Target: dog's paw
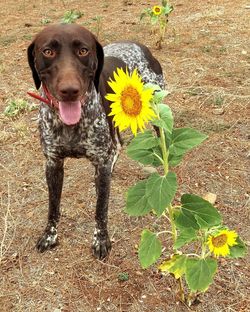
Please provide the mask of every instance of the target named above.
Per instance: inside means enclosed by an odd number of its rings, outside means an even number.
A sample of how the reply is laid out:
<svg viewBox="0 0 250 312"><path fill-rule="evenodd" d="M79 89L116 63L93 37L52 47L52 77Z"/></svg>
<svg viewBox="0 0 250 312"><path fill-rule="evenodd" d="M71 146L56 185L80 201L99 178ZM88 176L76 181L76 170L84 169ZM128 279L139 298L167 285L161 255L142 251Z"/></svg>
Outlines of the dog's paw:
<svg viewBox="0 0 250 312"><path fill-rule="evenodd" d="M55 227L51 227L46 229L43 235L38 241L36 245L37 249L39 252L43 252L49 249L54 248L58 243L58 239L57 230Z"/></svg>
<svg viewBox="0 0 250 312"><path fill-rule="evenodd" d="M108 233L103 234L100 230L95 229L92 246L93 255L98 259L101 260L105 258L109 253L111 249L111 243L109 238Z"/></svg>

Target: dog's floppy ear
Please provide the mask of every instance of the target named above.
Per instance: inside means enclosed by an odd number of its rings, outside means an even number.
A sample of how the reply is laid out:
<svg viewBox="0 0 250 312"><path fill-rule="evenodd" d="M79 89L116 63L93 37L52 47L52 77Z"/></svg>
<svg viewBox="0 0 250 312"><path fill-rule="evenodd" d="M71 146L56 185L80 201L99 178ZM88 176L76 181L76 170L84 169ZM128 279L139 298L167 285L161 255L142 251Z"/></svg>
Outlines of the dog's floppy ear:
<svg viewBox="0 0 250 312"><path fill-rule="evenodd" d="M33 41L28 48L27 52L28 60L29 65L31 69L34 81L36 88L39 89L41 85L41 81L37 72L37 71L35 67L34 52L35 43Z"/></svg>
<svg viewBox="0 0 250 312"><path fill-rule="evenodd" d="M96 45L97 61L98 61L97 68L95 73L94 82L95 87L98 92L99 89L99 81L101 73L103 68L104 60L104 54L103 49L100 43L96 40Z"/></svg>

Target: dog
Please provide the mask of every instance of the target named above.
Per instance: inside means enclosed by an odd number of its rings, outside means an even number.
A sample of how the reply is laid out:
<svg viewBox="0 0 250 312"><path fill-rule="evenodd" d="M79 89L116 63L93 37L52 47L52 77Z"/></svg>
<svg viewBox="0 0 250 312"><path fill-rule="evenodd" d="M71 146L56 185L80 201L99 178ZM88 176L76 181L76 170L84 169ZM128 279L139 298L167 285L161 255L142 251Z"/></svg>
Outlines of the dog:
<svg viewBox="0 0 250 312"><path fill-rule="evenodd" d="M164 82L162 69L159 63L153 56L147 47L139 43L126 41L114 43L102 47L93 34L85 28L76 24L59 24L45 27L34 39L27 49L28 61L36 88L40 90L41 96L29 94L41 100L39 115L39 126L41 143L46 160L46 179L48 187L49 200L48 221L44 232L37 242L38 251L43 252L57 245L58 241L57 227L60 217L60 202L62 190L64 173L64 158L69 157L79 158L85 157L91 161L95 168L95 181L97 197L95 219L96 223L92 245L93 255L99 259L106 258L111 248L111 244L107 229L108 217L108 205L110 190L111 175L121 147L120 135L113 125L112 117L109 117L111 103L105 99L105 94L113 92L107 83L109 79L114 79L114 72L118 67L131 72L136 68L145 83L154 83L164 89Z"/></svg>

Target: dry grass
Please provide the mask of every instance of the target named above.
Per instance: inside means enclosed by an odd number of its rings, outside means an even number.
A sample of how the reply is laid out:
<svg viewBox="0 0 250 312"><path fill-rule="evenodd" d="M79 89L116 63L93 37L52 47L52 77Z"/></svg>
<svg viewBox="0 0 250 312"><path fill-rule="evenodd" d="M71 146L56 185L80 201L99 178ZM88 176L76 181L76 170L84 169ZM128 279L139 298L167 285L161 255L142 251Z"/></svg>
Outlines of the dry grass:
<svg viewBox="0 0 250 312"><path fill-rule="evenodd" d="M189 308L178 302L175 282L171 277L163 278L152 268L144 272L139 266L135 247L138 242L141 229L152 221L150 216L142 219L130 218L122 212L124 205L124 192L139 178L143 179L143 170L135 163L129 160L123 152L116 168L112 183L109 222L113 243L113 248L110 256L105 263L93 259L90 249L94 220L95 196L92 166L85 160L67 160L62 205L62 217L60 225L60 245L54 250L41 255L36 252L34 246L44 226L47 215L47 193L43 170L44 161L40 148L36 120L37 111L33 111L13 120L0 115L0 197L1 201L0 220L0 311L31 312L38 311L67 312L71 311L158 312L173 311L242 312L250 311L249 292L249 258L226 262L222 261L214 284L204 296L200 296L201 303ZM1 26L0 49L0 107L2 112L8 100L12 98L23 98L30 101L25 92L34 86L26 60L26 50L32 38L43 26L40 22L46 18L56 23L68 9L81 10L85 15L78 21L93 31L99 31L99 41L106 43L122 38L139 40L148 45L162 64L171 93L167 101L174 111L176 126L190 126L201 130L209 135L209 140L196 150L188 155L177 171L180 186L179 193L190 192L202 195L209 192L217 194L217 204L229 226L236 229L249 244L249 116L248 111L249 97L249 11L246 0L210 0L205 4L197 0L190 2L180 0L172 1L176 9L171 17L165 45L161 51L155 51L153 36L147 26L139 23L138 17L142 9L155 1L128 1L129 5L122 1L97 1L94 10L92 1L45 0L41 1L10 0L1 2L0 10ZM129 273L129 281L120 282L118 277L121 272ZM102 17L98 26L96 16Z"/></svg>
<svg viewBox="0 0 250 312"><path fill-rule="evenodd" d="M4 259L5 255L8 251L13 241L15 234L15 232L16 228L14 219L11 213L10 208L11 203L10 186L8 182L7 187L7 201L6 205L3 198L1 198L1 212L3 212L4 213L1 219L2 219L2 223L0 227L1 229L0 238L1 236L0 249L0 266Z"/></svg>

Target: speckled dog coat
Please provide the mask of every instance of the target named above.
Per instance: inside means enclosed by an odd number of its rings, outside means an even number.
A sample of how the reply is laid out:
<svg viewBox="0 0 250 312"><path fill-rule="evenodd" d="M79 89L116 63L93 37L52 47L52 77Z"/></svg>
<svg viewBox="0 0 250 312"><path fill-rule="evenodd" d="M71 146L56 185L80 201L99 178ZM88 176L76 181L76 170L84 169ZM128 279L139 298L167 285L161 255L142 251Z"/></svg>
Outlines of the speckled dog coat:
<svg viewBox="0 0 250 312"><path fill-rule="evenodd" d="M42 146L46 159L46 176L49 194L49 207L48 222L44 232L37 244L38 250L42 252L55 246L58 241L57 225L60 217L60 203L64 171L63 166L65 157L73 157L78 158L85 157L89 159L96 169L95 179L97 196L94 237L92 246L93 254L100 259L106 257L111 247L107 226L111 174L120 149L119 133L113 127L112 118L107 116L110 111L109 103L105 98L105 94L112 91L107 83L108 79L113 78L113 72L118 68L127 68L130 72L137 68L138 72L142 77L144 82L155 83L164 89L164 84L161 66L146 47L140 44L131 42L122 42L110 44L102 48L94 36L86 29L77 25L56 25L47 27L35 37L28 49L28 57L29 63L37 89L41 89L42 94L50 104L40 103L39 126Z"/></svg>

